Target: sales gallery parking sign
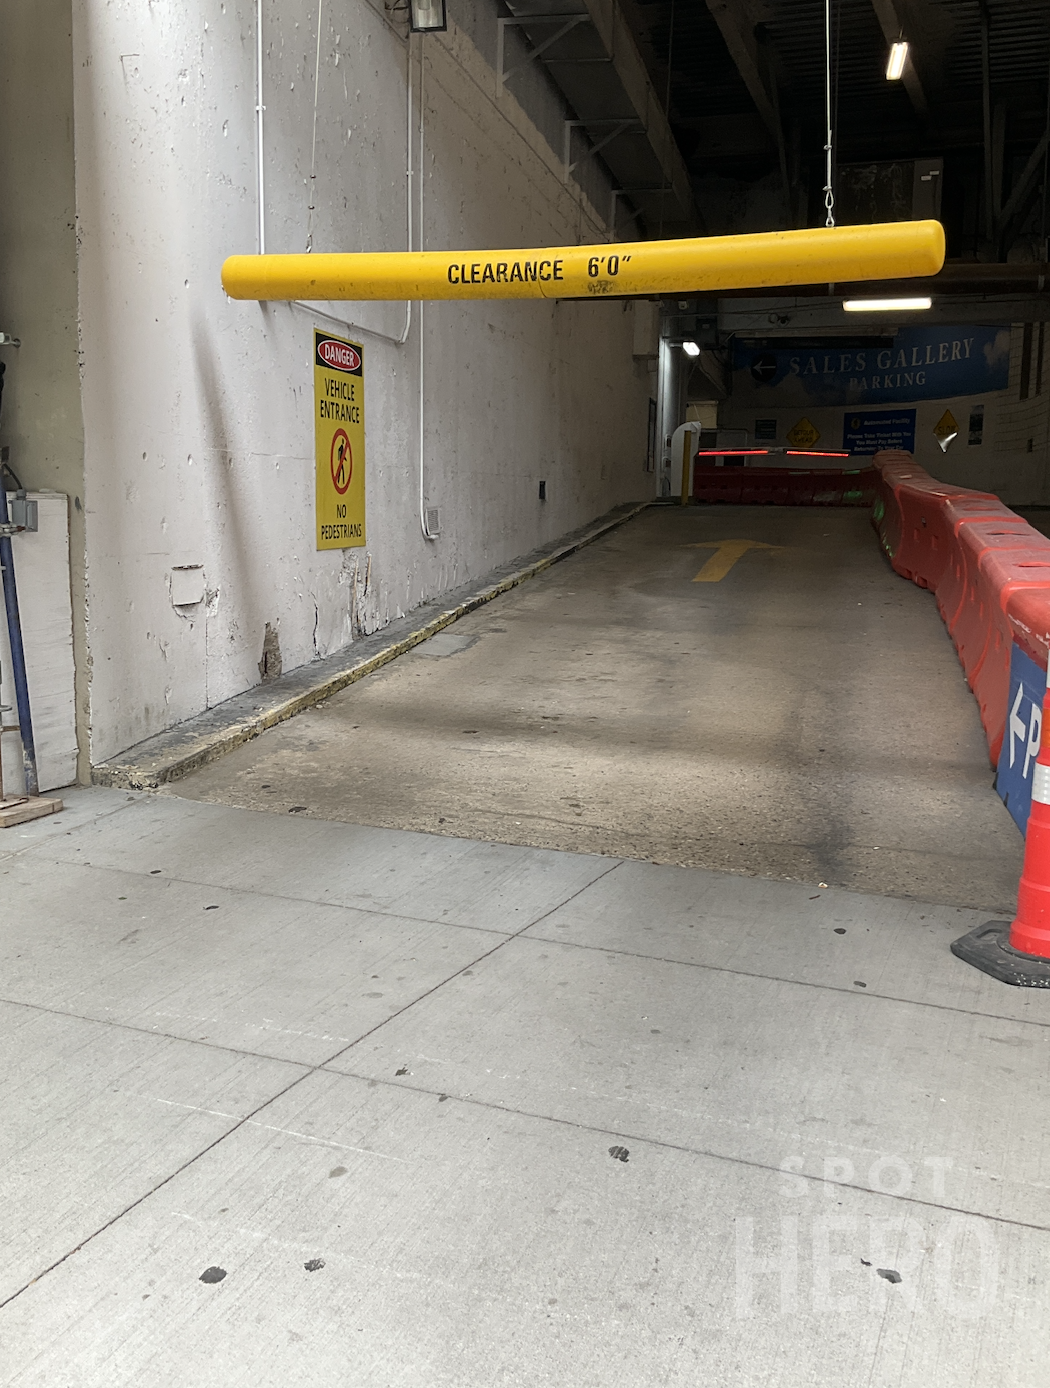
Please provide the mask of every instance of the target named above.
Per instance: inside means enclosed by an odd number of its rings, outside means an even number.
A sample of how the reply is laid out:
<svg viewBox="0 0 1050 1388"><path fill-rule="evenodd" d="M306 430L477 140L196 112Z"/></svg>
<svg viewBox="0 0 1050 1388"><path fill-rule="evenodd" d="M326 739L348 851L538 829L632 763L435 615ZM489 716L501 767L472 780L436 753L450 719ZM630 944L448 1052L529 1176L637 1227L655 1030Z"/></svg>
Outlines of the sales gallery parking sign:
<svg viewBox="0 0 1050 1388"><path fill-rule="evenodd" d="M363 346L315 330L314 386L315 393L316 502L317 550L346 548L365 546L365 459Z"/></svg>

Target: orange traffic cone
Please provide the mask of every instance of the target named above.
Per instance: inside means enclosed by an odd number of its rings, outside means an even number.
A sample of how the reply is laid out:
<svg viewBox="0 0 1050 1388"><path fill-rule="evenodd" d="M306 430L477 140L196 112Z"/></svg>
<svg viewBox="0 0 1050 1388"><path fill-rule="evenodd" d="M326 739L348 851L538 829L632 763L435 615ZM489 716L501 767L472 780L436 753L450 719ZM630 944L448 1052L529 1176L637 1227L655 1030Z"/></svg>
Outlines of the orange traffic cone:
<svg viewBox="0 0 1050 1388"><path fill-rule="evenodd" d="M1050 739L1042 738L1033 772L1031 809L1027 825L1024 858L1018 893L1017 915L1012 923L992 921L980 926L952 943L951 950L958 957L996 978L1011 985L1050 988ZM1044 708L1044 718L1050 711L1049 698Z"/></svg>

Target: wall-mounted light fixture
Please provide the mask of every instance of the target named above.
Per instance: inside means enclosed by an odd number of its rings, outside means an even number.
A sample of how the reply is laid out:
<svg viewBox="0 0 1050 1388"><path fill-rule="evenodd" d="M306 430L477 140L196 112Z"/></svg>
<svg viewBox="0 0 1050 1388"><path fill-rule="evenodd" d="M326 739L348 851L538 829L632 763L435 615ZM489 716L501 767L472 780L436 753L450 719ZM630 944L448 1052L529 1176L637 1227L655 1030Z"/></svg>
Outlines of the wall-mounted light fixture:
<svg viewBox="0 0 1050 1388"><path fill-rule="evenodd" d="M682 349L686 355L692 358L699 357L701 348L695 342L691 341L684 341L682 344Z"/></svg>
<svg viewBox="0 0 1050 1388"><path fill-rule="evenodd" d="M421 33L443 31L447 29L446 0L409 0L410 30Z"/></svg>
<svg viewBox="0 0 1050 1388"><path fill-rule="evenodd" d="M888 312L929 310L933 305L930 297L912 297L910 298L880 298L847 300L843 302L843 309L848 312Z"/></svg>
<svg viewBox="0 0 1050 1388"><path fill-rule="evenodd" d="M889 52L886 70L886 80L891 81L900 80L903 74L909 51L909 43L902 39L892 44Z"/></svg>

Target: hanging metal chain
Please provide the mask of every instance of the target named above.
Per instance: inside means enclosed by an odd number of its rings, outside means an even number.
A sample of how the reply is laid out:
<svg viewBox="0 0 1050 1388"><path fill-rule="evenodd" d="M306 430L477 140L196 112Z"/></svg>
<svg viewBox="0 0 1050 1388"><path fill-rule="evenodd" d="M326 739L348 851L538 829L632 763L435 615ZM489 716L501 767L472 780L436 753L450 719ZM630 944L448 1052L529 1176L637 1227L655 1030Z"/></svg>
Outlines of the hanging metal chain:
<svg viewBox="0 0 1050 1388"><path fill-rule="evenodd" d="M825 113L826 117L825 168L824 202L826 210L826 227L835 226L834 209L835 201L833 185L833 139L832 116L832 60L831 37L831 0L824 0L825 38Z"/></svg>

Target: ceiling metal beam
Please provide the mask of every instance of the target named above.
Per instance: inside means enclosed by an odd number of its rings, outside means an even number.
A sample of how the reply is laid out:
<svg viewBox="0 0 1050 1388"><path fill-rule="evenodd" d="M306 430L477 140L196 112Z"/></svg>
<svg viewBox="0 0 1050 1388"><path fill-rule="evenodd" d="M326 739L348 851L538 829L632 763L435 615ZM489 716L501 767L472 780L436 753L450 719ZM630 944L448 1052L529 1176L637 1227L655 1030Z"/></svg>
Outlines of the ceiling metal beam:
<svg viewBox="0 0 1050 1388"><path fill-rule="evenodd" d="M759 42L755 28L742 12L742 8L725 0L707 0L707 6L718 26L730 55L776 148L785 197L790 216L792 193L773 57L767 44Z"/></svg>
<svg viewBox="0 0 1050 1388"><path fill-rule="evenodd" d="M1002 252L1010 249L1006 243L1012 230L1011 223L1024 208L1030 204L1031 195L1035 192L1044 170L1045 159L1050 141L1050 129L1044 134L1027 162L998 218L998 235Z"/></svg>
<svg viewBox="0 0 1050 1388"><path fill-rule="evenodd" d="M650 78L633 34L618 0L585 0L586 9L627 95L667 182L667 189L684 213L687 223L705 231L703 219L695 200L690 176L671 129L667 114Z"/></svg>
<svg viewBox="0 0 1050 1388"><path fill-rule="evenodd" d="M870 0L887 46L903 38L908 42L908 58L901 76L901 84L907 92L915 114L924 121L931 112L915 65L915 42L917 35L909 32L908 27L903 21L899 0Z"/></svg>
<svg viewBox="0 0 1050 1388"><path fill-rule="evenodd" d="M873 315L862 324L845 321L855 316L843 313L841 293L832 297L743 299L720 297L718 320L720 333L733 333L739 338L790 338L812 333L822 336L863 337L891 336L902 326L922 326L970 324L998 325L1021 322L1042 322L1050 320L1050 295L981 294L940 296L935 298L932 308L919 314L903 317L899 314Z"/></svg>
<svg viewBox="0 0 1050 1388"><path fill-rule="evenodd" d="M741 6L730 4L730 0L707 0L707 6L718 26L731 57L764 124L775 142L782 142L781 128L774 102L766 86L761 70L757 42L753 30L746 20L742 23Z"/></svg>
<svg viewBox="0 0 1050 1388"><path fill-rule="evenodd" d="M990 62L990 16L986 0L979 0L981 31L982 95L984 150L984 218L986 238L990 242L994 239L996 218L999 210L994 201L994 170Z"/></svg>

